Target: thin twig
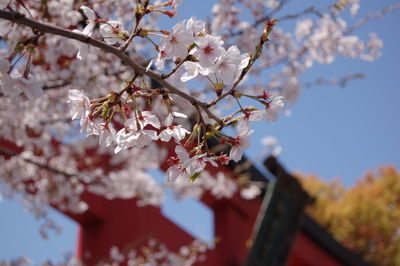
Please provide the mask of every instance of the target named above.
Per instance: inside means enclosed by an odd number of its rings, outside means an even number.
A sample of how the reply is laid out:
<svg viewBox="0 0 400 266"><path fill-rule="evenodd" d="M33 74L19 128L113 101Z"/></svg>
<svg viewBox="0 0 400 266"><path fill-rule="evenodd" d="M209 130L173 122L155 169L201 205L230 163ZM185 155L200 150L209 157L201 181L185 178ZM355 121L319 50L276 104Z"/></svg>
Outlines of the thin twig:
<svg viewBox="0 0 400 266"><path fill-rule="evenodd" d="M65 81L67 82L64 82L60 84L50 85L46 85L42 87L42 90L47 91L45 90L50 90L64 87L69 85L72 83ZM0 97L3 97L4 95L4 94L0 92Z"/></svg>
<svg viewBox="0 0 400 266"><path fill-rule="evenodd" d="M265 28L263 34L261 37L259 42L256 46L254 54L250 57L248 65L244 68L239 76L230 89L216 98L211 102L210 102L205 106L209 107L213 106L223 99L229 95L233 95L235 91L236 88L243 79L245 75L249 72L251 68L256 61L261 55L264 44L269 41L268 36L269 34L272 30L273 26L272 25L270 31L267 33ZM266 34L264 37L265 32Z"/></svg>
<svg viewBox="0 0 400 266"><path fill-rule="evenodd" d="M116 56L136 72L147 76L157 82L169 91L169 93L178 95L194 105L199 105L209 117L223 126L223 122L208 109L205 103L200 101L180 90L176 88L166 81L158 74L150 70L146 70L146 68L137 63L121 50L117 48L100 41L91 38L91 37L77 33L54 26L48 25L25 17L21 14L4 10L0 10L0 18L35 29L41 32L53 34L82 42L95 47L99 48L105 52L110 53Z"/></svg>
<svg viewBox="0 0 400 266"><path fill-rule="evenodd" d="M354 74L348 74L338 79L331 79L329 80L320 78L313 81L304 83L301 87L306 88L310 88L314 86L322 85L323 86L330 85L334 85L334 86L338 85L341 87L345 87L349 81L360 79L364 78L364 74L360 73L356 73Z"/></svg>
<svg viewBox="0 0 400 266"><path fill-rule="evenodd" d="M371 21L380 19L384 16L388 14L392 13L400 9L400 3L398 3L391 6L384 7L382 10L374 13L371 13L367 15L348 28L344 33L346 35L352 32Z"/></svg>
<svg viewBox="0 0 400 266"><path fill-rule="evenodd" d="M203 129L202 136L203 142L205 146L207 154L209 155L210 153L210 149L209 149L206 137L207 129L207 125L204 120L202 115L201 112L200 108L196 105L196 107L199 117L199 122L200 122ZM200 143L197 144L200 145Z"/></svg>
<svg viewBox="0 0 400 266"><path fill-rule="evenodd" d="M137 6L135 14L136 20L135 26L130 35L127 41L122 45L120 49L121 51L125 51L135 36L137 36L140 31L139 24L140 26L140 21L141 21L144 15L144 9L145 11L149 3L149 0L146 0L143 4L141 8L142 12L138 12L138 5L139 3L137 1Z"/></svg>
<svg viewBox="0 0 400 266"><path fill-rule="evenodd" d="M176 72L179 68L180 67L187 61L188 57L186 57L186 58L180 61L171 72L165 75L160 76L164 79L167 79L168 78Z"/></svg>
<svg viewBox="0 0 400 266"><path fill-rule="evenodd" d="M268 14L263 17L255 22L254 25L255 27L267 20L268 20L283 8L285 4L286 4L290 1L288 0L281 0L276 8L273 10Z"/></svg>
<svg viewBox="0 0 400 266"><path fill-rule="evenodd" d="M125 51L129 45L131 41L132 41L135 36L137 36L137 24L136 24L134 29L130 35L128 39L120 48L121 51Z"/></svg>
<svg viewBox="0 0 400 266"><path fill-rule="evenodd" d="M0 154L2 154L6 156L15 157L15 156L19 157L24 161L28 163L32 164L40 168L48 171L55 174L63 175L67 177L71 177L76 176L59 170L55 168L49 166L49 165L36 162L30 159L24 158L18 153L10 150L3 147L0 147Z"/></svg>
<svg viewBox="0 0 400 266"><path fill-rule="evenodd" d="M325 7L317 10L314 6L311 6L297 13L293 14L286 15L279 18L277 19L280 21L295 19L308 14L314 14L320 17L322 16L321 12L332 7L332 5Z"/></svg>

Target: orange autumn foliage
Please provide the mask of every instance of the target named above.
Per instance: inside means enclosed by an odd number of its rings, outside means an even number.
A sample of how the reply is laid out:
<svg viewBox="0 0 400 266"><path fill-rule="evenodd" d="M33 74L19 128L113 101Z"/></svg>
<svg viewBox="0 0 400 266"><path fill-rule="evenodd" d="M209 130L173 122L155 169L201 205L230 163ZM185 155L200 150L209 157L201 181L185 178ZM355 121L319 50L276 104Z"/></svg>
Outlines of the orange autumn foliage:
<svg viewBox="0 0 400 266"><path fill-rule="evenodd" d="M307 208L307 213L329 230L336 239L350 249L363 256L365 260L378 265L400 265L400 173L392 166L380 167L376 173L369 172L351 188L345 188L338 179L331 182L327 182L320 179L314 175L305 176L300 174L296 175L299 179L307 192L316 198L315 203Z"/></svg>

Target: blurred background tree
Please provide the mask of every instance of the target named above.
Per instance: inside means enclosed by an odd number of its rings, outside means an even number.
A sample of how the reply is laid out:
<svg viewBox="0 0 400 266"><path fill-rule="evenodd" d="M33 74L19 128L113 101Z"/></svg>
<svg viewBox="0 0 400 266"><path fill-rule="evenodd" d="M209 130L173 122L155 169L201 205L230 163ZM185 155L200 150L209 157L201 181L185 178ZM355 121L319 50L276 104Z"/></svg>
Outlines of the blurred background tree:
<svg viewBox="0 0 400 266"><path fill-rule="evenodd" d="M315 197L315 203L307 208L307 213L330 231L336 239L349 248L363 256L367 261L379 265L400 265L400 174L394 166L384 166L379 168L377 172L369 172L356 183L353 187L347 188L343 186L338 178L330 182L325 181L314 175L305 175L298 173L296 174L303 186L311 195Z"/></svg>

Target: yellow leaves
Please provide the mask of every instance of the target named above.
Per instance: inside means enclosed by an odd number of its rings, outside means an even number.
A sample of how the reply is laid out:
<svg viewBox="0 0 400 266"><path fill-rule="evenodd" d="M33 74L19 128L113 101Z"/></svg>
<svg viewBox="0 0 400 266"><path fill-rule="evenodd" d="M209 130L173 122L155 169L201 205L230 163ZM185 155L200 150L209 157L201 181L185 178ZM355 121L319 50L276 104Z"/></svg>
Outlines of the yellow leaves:
<svg viewBox="0 0 400 266"><path fill-rule="evenodd" d="M315 204L309 207L307 211L310 215L329 230L334 236L337 239L348 247L361 254L369 261L381 265L400 265L400 175L393 166L388 166L379 168L378 173L368 172L355 186L345 189L338 179L329 183L322 180L315 176L306 176L297 175L303 186L310 194L316 198Z"/></svg>

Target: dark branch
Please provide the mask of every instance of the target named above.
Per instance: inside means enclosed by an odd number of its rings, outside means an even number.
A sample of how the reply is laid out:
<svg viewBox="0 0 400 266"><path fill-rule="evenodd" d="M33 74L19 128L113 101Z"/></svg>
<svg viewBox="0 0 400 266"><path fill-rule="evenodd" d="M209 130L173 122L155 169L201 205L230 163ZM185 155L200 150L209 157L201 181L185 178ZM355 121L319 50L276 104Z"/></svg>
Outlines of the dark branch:
<svg viewBox="0 0 400 266"><path fill-rule="evenodd" d="M166 81L158 74L150 70L147 71L146 68L137 63L133 60L123 51L115 47L110 46L103 42L93 39L88 36L77 33L57 27L35 21L27 18L21 14L4 10L0 10L0 18L19 24L27 26L40 32L53 34L75 40L99 48L105 52L113 54L126 64L136 72L147 76L156 81L169 91L169 93L177 95L187 100L193 105L197 105L205 111L210 118L221 124L223 122L209 110L204 103L185 93L176 88Z"/></svg>

